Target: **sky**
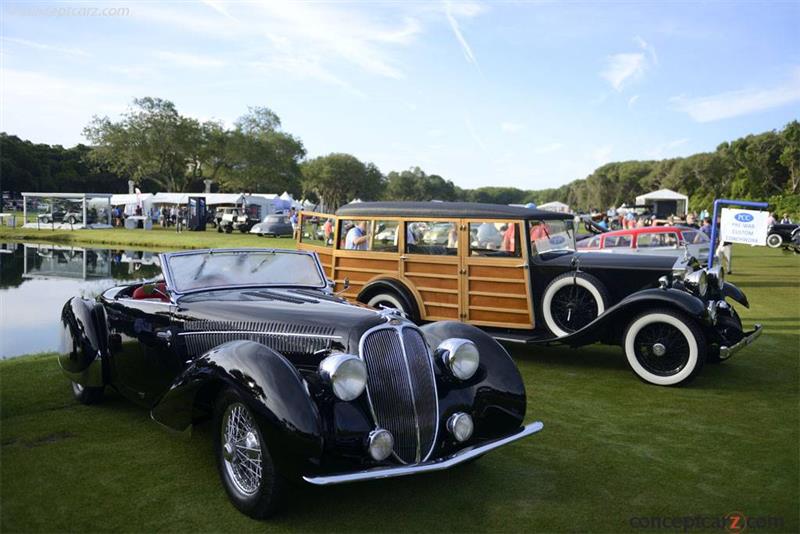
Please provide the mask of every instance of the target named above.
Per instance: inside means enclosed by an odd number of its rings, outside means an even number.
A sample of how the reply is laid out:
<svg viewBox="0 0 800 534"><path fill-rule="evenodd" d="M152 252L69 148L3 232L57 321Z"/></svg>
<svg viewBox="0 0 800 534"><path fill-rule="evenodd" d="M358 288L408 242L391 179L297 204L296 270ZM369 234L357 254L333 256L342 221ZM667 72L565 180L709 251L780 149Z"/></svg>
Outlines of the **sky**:
<svg viewBox="0 0 800 534"><path fill-rule="evenodd" d="M800 2L526 2L522 1L462 2L371 1L353 2L206 2L4 2L0 7L0 130L32 141L69 146L85 141L81 132L94 115L118 118L136 97L151 96L172 100L182 114L231 124L251 106L267 106L280 116L284 130L301 138L310 157L342 151L376 164L384 173L420 166L427 173L441 175L462 187L513 186L531 190L555 187L586 176L602 163L634 159L661 159L714 150L720 142L781 127L800 115Z"/></svg>

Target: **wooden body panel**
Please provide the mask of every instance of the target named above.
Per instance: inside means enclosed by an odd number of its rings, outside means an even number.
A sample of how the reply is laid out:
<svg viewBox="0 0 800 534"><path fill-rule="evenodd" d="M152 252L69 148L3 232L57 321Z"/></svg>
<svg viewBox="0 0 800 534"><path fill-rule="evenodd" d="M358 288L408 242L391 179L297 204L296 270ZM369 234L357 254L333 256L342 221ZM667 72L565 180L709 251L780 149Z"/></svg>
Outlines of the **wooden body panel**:
<svg viewBox="0 0 800 534"><path fill-rule="evenodd" d="M298 234L298 248L312 250L318 254L326 272L340 289L348 279L350 286L341 295L354 301L362 289L374 280L383 279L397 280L410 290L417 303L423 321L457 320L482 326L528 329L534 328L534 314L531 299L528 250L525 235L524 221L507 221L516 225L518 234L521 238L521 257L492 257L470 256L469 223L494 222L475 219L448 219L433 217L400 218L394 217L362 217L357 220L401 222L397 237L398 252L378 252L367 250L343 250L332 244L341 244L339 222L332 215L304 212L300 213L301 230ZM429 222L448 222L456 224L458 231L458 255L435 255L406 253L406 222L422 220ZM319 220L330 218L334 220L335 232L328 247L321 240L303 239L303 217L313 217Z"/></svg>

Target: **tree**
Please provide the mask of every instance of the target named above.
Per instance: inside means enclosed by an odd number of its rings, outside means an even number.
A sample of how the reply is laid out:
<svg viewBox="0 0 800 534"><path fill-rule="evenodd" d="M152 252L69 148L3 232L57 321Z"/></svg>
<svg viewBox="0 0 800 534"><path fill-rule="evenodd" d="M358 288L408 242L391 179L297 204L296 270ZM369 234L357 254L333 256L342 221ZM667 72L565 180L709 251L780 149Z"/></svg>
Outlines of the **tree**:
<svg viewBox="0 0 800 534"><path fill-rule="evenodd" d="M400 172L392 171L387 176L384 198L392 200L410 200L421 201L436 200L451 201L459 199L459 193L453 182L436 175L428 175L417 166L408 170Z"/></svg>
<svg viewBox="0 0 800 534"><path fill-rule="evenodd" d="M789 173L789 191L793 194L797 194L800 189L800 122L795 120L789 123L785 128L782 133L785 143L783 150L779 158L780 163L788 169Z"/></svg>
<svg viewBox="0 0 800 534"><path fill-rule="evenodd" d="M133 100L133 107L123 115L122 120L115 122L107 117L95 117L83 131L84 135L94 146L88 158L95 164L105 165L115 173L138 182L148 181L169 191L185 191L195 177L197 147L202 139L199 121L181 116L172 102L158 98L145 97Z"/></svg>
<svg viewBox="0 0 800 534"><path fill-rule="evenodd" d="M208 166L209 170L216 170L212 178L218 179L223 187L236 190L267 191L278 193L286 191L296 195L302 191L299 162L305 155L305 150L300 140L287 133L280 131L280 120L276 114L266 107L249 108L247 114L237 119L234 131L224 132L224 143L220 140L218 132L211 136L214 146L225 146L216 152L220 160Z"/></svg>
<svg viewBox="0 0 800 534"><path fill-rule="evenodd" d="M321 156L305 162L301 165L303 194L314 194L320 201L326 210L335 211L340 206L357 198L364 200L373 200L379 197L385 185L384 179L378 168L371 163L365 164L350 154L338 153L333 153L326 156Z"/></svg>

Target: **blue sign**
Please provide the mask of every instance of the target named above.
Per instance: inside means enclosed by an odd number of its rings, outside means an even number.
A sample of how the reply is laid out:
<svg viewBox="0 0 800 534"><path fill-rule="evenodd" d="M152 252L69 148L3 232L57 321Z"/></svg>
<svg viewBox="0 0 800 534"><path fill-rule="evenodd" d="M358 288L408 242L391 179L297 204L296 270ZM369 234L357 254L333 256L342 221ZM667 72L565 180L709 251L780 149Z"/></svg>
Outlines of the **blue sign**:
<svg viewBox="0 0 800 534"><path fill-rule="evenodd" d="M740 213L734 216L737 221L745 223L753 221L754 218L752 214L746 213Z"/></svg>
<svg viewBox="0 0 800 534"><path fill-rule="evenodd" d="M564 243L565 241L565 237L561 236L552 236L549 241L551 245L559 245Z"/></svg>

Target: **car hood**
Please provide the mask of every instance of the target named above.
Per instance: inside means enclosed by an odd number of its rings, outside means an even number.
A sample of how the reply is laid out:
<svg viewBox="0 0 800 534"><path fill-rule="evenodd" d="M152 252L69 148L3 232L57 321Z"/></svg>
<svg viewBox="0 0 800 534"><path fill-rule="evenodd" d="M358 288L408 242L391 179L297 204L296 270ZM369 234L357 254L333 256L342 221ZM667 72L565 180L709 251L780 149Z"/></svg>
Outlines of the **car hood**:
<svg viewBox="0 0 800 534"><path fill-rule="evenodd" d="M175 317L182 321L186 330L203 331L248 331L269 332L287 336L309 337L314 336L330 339L342 345L341 350L357 351L360 338L365 331L388 320L374 309L358 304L352 304L340 298L318 290L275 288L253 288L255 289L219 290L186 295L179 300Z"/></svg>
<svg viewBox="0 0 800 534"><path fill-rule="evenodd" d="M670 272L673 268L681 266L684 262L682 256L678 258L672 255L606 253L590 252L583 252L579 250L576 254L543 254L538 257L549 265L570 266L573 258L577 257L580 268L639 270L649 270Z"/></svg>

